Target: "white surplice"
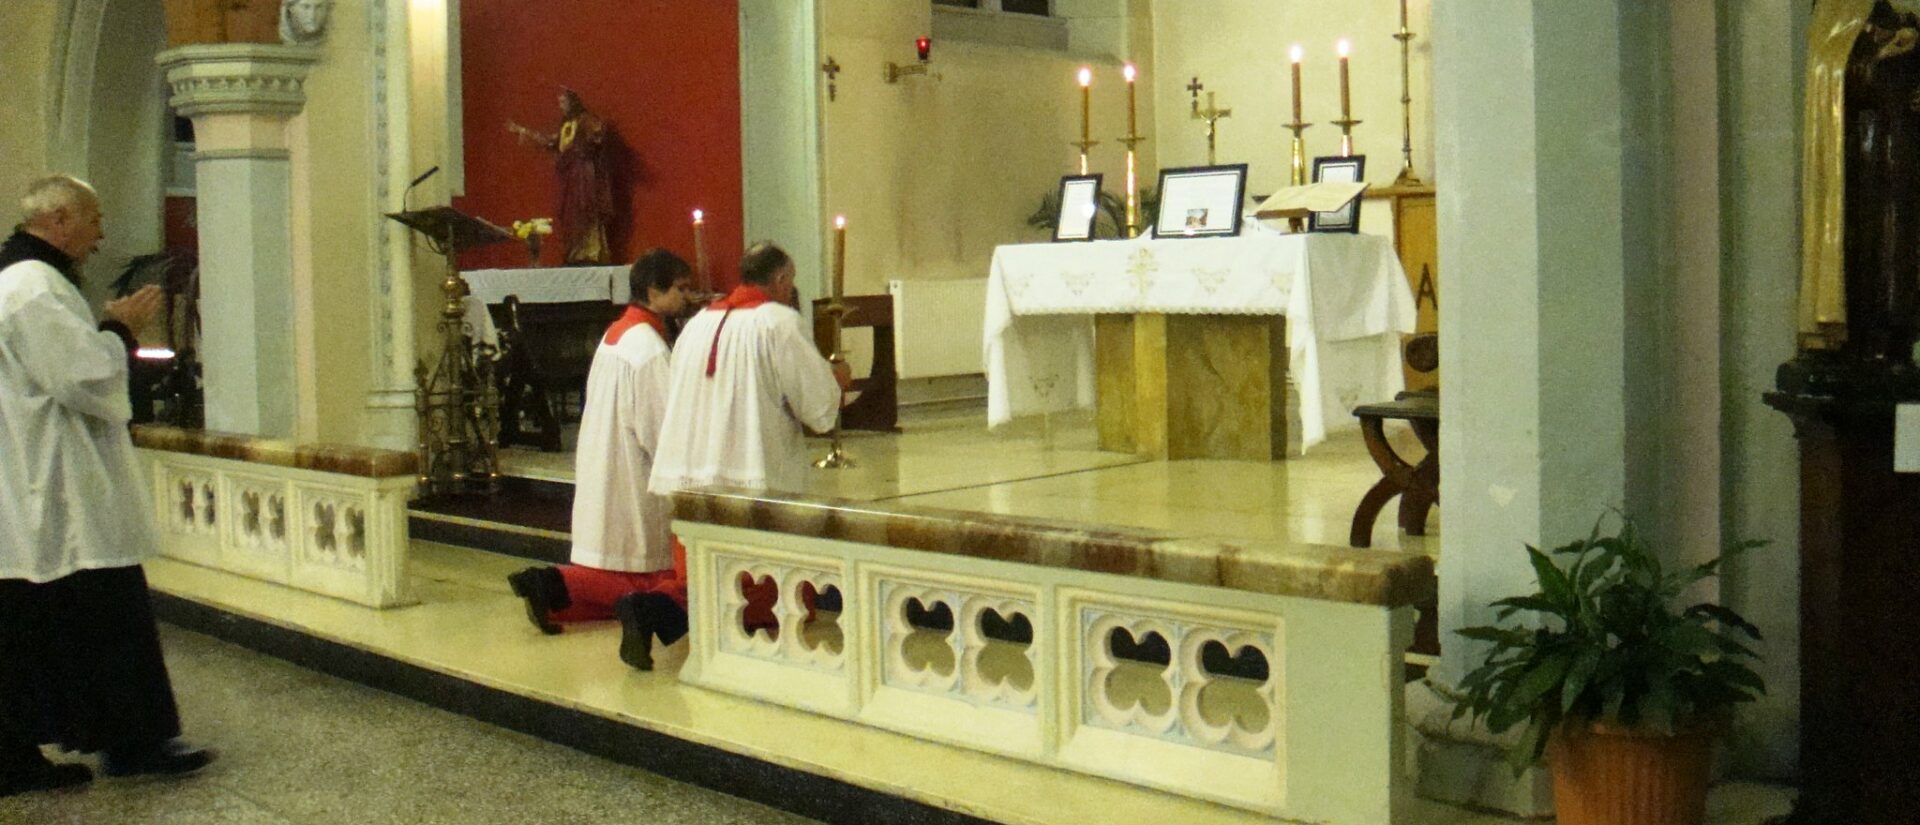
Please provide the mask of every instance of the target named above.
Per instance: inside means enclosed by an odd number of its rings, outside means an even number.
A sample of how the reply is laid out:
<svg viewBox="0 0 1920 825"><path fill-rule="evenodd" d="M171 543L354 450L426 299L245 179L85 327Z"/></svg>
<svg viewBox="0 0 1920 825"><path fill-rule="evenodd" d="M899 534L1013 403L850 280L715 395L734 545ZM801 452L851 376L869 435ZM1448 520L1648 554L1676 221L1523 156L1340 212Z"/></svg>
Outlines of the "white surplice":
<svg viewBox="0 0 1920 825"><path fill-rule="evenodd" d="M149 496L126 426L131 416L126 348L119 336L98 330L81 293L51 265L31 259L0 270L0 577L43 583L83 570L133 566L158 554Z"/></svg>
<svg viewBox="0 0 1920 825"><path fill-rule="evenodd" d="M669 348L659 332L629 309L627 316L613 326L598 347L590 367L577 448L570 559L576 565L625 572L648 572L673 568L670 499L647 491L668 394Z"/></svg>
<svg viewBox="0 0 1920 825"><path fill-rule="evenodd" d="M661 493L692 487L716 485L771 491L798 492L804 490L808 461L802 425L821 432L833 427L842 392L829 366L804 330L799 312L771 300L753 307L727 310L710 307L691 319L682 331L672 357L671 391L652 480L652 490ZM718 355L713 355L718 329Z"/></svg>

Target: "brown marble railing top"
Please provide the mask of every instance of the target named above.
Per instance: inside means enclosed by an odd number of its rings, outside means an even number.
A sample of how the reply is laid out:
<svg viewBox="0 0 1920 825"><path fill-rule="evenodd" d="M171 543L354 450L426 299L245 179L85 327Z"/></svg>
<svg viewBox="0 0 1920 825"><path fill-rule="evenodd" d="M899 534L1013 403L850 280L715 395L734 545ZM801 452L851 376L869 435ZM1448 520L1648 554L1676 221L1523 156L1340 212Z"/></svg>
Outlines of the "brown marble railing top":
<svg viewBox="0 0 1920 825"><path fill-rule="evenodd" d="M191 454L330 473L375 478L417 475L419 461L414 453L350 445L328 444L305 444L246 435L154 425L136 425L133 429L133 444L145 449Z"/></svg>
<svg viewBox="0 0 1920 825"><path fill-rule="evenodd" d="M779 494L769 495L722 488L705 488L675 493L675 514L681 520L986 559L1329 601L1396 607L1414 605L1434 597L1437 585L1432 559L1424 555L1321 545L1293 545L1080 524L1054 520Z"/></svg>

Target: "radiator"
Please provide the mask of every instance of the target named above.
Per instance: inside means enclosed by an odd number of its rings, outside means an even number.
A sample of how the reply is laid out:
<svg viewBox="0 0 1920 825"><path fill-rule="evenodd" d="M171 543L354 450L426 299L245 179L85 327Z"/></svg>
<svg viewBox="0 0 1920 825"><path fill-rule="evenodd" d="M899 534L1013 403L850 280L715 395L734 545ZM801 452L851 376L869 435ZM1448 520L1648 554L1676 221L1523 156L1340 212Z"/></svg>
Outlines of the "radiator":
<svg viewBox="0 0 1920 825"><path fill-rule="evenodd" d="M949 280L891 280L888 287L893 301L896 343L896 366L901 379L913 379L974 374L983 372L982 342L987 279Z"/></svg>

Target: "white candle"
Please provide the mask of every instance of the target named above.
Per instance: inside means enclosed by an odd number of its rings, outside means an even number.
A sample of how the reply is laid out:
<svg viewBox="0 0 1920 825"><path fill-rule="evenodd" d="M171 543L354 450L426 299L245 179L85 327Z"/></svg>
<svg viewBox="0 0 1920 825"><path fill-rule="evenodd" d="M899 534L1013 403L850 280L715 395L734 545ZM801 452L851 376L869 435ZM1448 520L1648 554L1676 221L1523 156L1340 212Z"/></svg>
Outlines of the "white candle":
<svg viewBox="0 0 1920 825"><path fill-rule="evenodd" d="M1128 99L1128 133L1129 137L1137 136L1136 84L1137 72L1135 65L1130 62L1123 65L1123 75L1127 85Z"/></svg>
<svg viewBox="0 0 1920 825"><path fill-rule="evenodd" d="M837 299L844 295L845 262L846 252L846 219L844 215L837 215L834 222L834 259L831 297Z"/></svg>
<svg viewBox="0 0 1920 825"><path fill-rule="evenodd" d="M1350 42L1344 38L1338 41L1337 48L1339 59L1340 100L1342 120L1351 120L1350 106L1349 60Z"/></svg>
<svg viewBox="0 0 1920 825"><path fill-rule="evenodd" d="M1301 46L1296 44L1290 49L1291 65L1292 97L1292 105L1293 123L1302 123L1302 70L1303 50Z"/></svg>
<svg viewBox="0 0 1920 825"><path fill-rule="evenodd" d="M708 274L708 264L704 242L703 232L704 224L704 213L702 209L695 208L692 213L693 240L695 255L695 280L703 290L710 290L711 286Z"/></svg>

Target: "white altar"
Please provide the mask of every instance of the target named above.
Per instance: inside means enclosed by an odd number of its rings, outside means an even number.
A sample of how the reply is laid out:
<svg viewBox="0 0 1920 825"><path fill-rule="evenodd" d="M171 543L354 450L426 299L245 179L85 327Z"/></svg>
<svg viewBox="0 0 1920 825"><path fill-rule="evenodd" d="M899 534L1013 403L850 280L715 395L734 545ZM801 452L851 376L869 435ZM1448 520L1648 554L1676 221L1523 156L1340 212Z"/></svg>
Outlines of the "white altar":
<svg viewBox="0 0 1920 825"><path fill-rule="evenodd" d="M1094 315L1113 313L1278 315L1286 317L1289 369L1298 398L1301 449L1324 440L1329 429L1356 425L1350 411L1360 404L1391 398L1405 386L1399 351L1400 334L1414 332L1417 311L1404 273L1387 238L1362 234L1281 234L1251 223L1243 235L1229 238L1124 240L999 246L989 276L984 343L989 393L989 425L997 427L1019 416L1091 408L1095 403Z"/></svg>
<svg viewBox="0 0 1920 825"><path fill-rule="evenodd" d="M624 266L494 269L463 271L462 276L469 286L469 294L464 303L466 322L476 343L498 346L498 334L487 306L493 304L503 303L508 296L517 296L522 303L555 303L603 301L624 305L630 300L629 268Z"/></svg>

